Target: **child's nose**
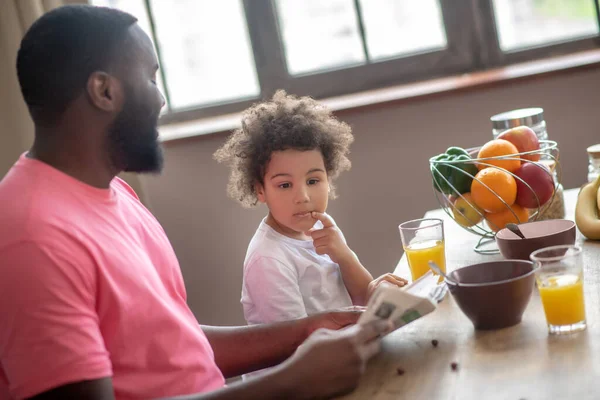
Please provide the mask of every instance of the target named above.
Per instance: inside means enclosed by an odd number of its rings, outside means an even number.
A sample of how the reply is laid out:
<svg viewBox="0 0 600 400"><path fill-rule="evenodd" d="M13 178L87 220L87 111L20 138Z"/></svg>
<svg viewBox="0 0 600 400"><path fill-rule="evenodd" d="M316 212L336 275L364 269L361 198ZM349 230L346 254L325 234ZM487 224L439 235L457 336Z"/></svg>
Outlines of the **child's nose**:
<svg viewBox="0 0 600 400"><path fill-rule="evenodd" d="M300 187L296 193L295 200L297 204L308 202L310 200L307 189L303 187Z"/></svg>

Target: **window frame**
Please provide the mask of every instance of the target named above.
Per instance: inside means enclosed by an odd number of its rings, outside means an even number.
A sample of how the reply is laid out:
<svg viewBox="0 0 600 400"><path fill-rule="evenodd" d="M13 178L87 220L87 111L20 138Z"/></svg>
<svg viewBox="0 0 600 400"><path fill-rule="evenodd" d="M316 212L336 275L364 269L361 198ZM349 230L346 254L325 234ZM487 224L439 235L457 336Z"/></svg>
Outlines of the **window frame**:
<svg viewBox="0 0 600 400"><path fill-rule="evenodd" d="M275 0L242 0L247 23L250 43L253 52L260 91L259 96L179 110L168 110L161 116L160 125L166 125L239 112L261 99L268 98L279 88L298 95L308 95L318 98L332 97L416 81L483 70L536 59L596 48L600 47L600 35L520 50L505 52L501 50L495 22L493 0L473 0L469 1L439 0L447 39L447 49L425 52L366 64L294 76L287 72L284 46L278 25ZM145 0L151 25L155 27L149 0ZM595 0L597 22L600 26L599 0ZM163 70L163 81L168 93L168 81ZM360 1L354 0L356 8ZM154 37L155 42L159 47L159 41ZM357 22L361 27L360 16Z"/></svg>

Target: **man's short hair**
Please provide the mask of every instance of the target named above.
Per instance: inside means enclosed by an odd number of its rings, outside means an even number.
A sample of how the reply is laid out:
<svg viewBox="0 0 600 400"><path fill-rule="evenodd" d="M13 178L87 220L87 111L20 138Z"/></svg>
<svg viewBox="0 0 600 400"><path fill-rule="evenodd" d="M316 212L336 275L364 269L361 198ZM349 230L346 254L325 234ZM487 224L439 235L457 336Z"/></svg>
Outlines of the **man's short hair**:
<svg viewBox="0 0 600 400"><path fill-rule="evenodd" d="M134 16L115 9L81 5L72 5L57 8L45 14L33 23L22 40L17 57L17 73L22 93L35 124L52 124L57 121L72 101L79 96L86 87L89 76L95 71L106 70L115 56L116 50L126 36L127 30L138 21Z"/></svg>

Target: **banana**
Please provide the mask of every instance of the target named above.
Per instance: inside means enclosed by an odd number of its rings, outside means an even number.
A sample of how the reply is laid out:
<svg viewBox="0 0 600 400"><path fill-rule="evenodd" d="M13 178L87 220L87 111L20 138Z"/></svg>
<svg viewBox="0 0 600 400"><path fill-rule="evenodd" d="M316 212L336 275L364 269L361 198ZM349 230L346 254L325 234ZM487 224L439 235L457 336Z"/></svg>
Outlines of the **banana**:
<svg viewBox="0 0 600 400"><path fill-rule="evenodd" d="M591 240L600 240L600 219L598 215L599 211L598 206L598 193L600 185L600 177L594 181L583 186L578 195L575 211L575 222L580 232L587 238Z"/></svg>

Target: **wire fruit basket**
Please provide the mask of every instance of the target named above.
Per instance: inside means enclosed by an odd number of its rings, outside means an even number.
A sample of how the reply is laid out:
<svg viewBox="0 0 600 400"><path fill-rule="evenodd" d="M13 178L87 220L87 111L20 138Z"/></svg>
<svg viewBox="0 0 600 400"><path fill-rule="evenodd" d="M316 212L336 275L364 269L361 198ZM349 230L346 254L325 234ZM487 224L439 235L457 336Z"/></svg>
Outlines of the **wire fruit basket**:
<svg viewBox="0 0 600 400"><path fill-rule="evenodd" d="M497 254L499 249L485 249L487 244L494 241L496 232L504 227L494 221L499 213L504 213L502 218L508 218L515 223L539 220L553 203L561 181L562 173L559 160L559 150L556 142L549 140L540 140L540 149L531 151L502 156L476 158L481 147L465 149L471 157L468 161L462 160L453 161L439 160L437 155L429 160L434 192L441 207L455 222L468 231L481 237L473 249L480 254ZM515 212L516 208L499 193L479 178L479 173L488 168L494 168L510 175L515 181L520 191L530 191L531 204L526 209L526 217L520 216ZM494 164L498 164L498 160L519 160L522 167L526 164L532 164L550 178L552 182L552 189L551 196L540 196L532 184L517 174ZM493 196L501 202L502 209L492 212L488 212L474 201L470 192L465 192L464 183L461 190L457 189L452 179L448 179L448 170L463 181L467 180L467 186L472 188L476 185L479 193L487 191L486 196ZM477 172L472 168L464 168L464 163L473 165L477 167Z"/></svg>

